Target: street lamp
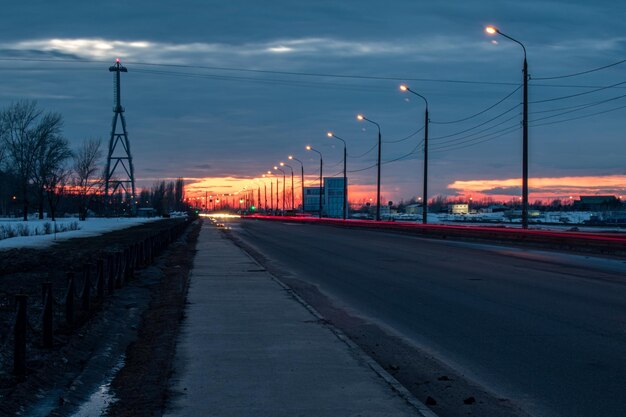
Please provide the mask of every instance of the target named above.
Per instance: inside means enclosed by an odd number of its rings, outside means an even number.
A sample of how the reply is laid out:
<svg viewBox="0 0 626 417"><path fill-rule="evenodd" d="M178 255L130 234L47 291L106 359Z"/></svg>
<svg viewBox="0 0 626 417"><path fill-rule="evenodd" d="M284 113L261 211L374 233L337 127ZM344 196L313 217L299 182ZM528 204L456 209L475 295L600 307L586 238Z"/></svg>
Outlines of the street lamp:
<svg viewBox="0 0 626 417"><path fill-rule="evenodd" d="M319 218L323 217L322 216L322 205L323 183L323 178L322 174L323 166L323 158L321 152L318 151L312 148L311 146L307 145L305 149L309 151L313 151L319 154L320 158L320 168L319 189Z"/></svg>
<svg viewBox="0 0 626 417"><path fill-rule="evenodd" d="M273 183L270 178L270 201L271 211L273 214L275 207L277 210L278 206L278 195L277 196L276 202L276 206L274 206L274 201L273 194L274 196L273 189ZM272 175L272 171L267 170L267 175ZM278 194L278 184L278 179L276 179L277 187L276 193Z"/></svg>
<svg viewBox="0 0 626 417"><path fill-rule="evenodd" d="M280 162L280 166L288 167L291 171L291 198L292 202L291 209L294 210L294 177L293 168L289 165L285 164L284 162Z"/></svg>
<svg viewBox="0 0 626 417"><path fill-rule="evenodd" d="M493 35L498 34L518 44L522 47L524 53L523 70L523 118L522 122L523 132L523 143L522 192L522 227L527 230L528 226L528 76L527 55L525 46L519 41L505 34L495 27L491 26L487 26L485 30L488 34Z"/></svg>
<svg viewBox="0 0 626 417"><path fill-rule="evenodd" d="M377 126L378 130L378 147L377 170L377 199L376 220L380 222L380 186L381 164L381 130L379 124L367 118L361 114L357 114L357 120L362 121L366 121L371 123Z"/></svg>
<svg viewBox="0 0 626 417"><path fill-rule="evenodd" d="M282 209L282 213L284 216L285 212L285 172L281 169L277 167L279 166L274 166L274 170L278 170L278 171L282 172L283 176L283 190ZM277 184L277 194L278 192L278 182Z"/></svg>
<svg viewBox="0 0 626 417"><path fill-rule="evenodd" d="M423 215L423 224L427 224L427 213L428 195L427 191L428 181L428 140L429 118L429 108L427 99L425 97L409 88L408 86L404 84L399 87L401 91L409 92L419 97L423 100L425 104L424 127L424 163L423 186L423 203L422 207Z"/></svg>
<svg viewBox="0 0 626 417"><path fill-rule="evenodd" d="M301 167L301 189L302 195L302 211L304 214L304 170L302 161L296 158L289 154L288 159L290 160L294 160L300 163Z"/></svg>
<svg viewBox="0 0 626 417"><path fill-rule="evenodd" d="M264 202L263 209L264 207L264 212L267 213L267 208L268 210L267 203L267 190L266 183L267 182L263 181L264 189ZM266 178L266 174L262 174L262 178Z"/></svg>
<svg viewBox="0 0 626 417"><path fill-rule="evenodd" d="M337 139L343 142L344 147L343 164L343 179L344 183L343 198L342 204L343 202L343 220L346 220L347 216L347 169L346 171L347 165L347 146L345 140L335 135L333 132L330 131L326 133L328 137Z"/></svg>

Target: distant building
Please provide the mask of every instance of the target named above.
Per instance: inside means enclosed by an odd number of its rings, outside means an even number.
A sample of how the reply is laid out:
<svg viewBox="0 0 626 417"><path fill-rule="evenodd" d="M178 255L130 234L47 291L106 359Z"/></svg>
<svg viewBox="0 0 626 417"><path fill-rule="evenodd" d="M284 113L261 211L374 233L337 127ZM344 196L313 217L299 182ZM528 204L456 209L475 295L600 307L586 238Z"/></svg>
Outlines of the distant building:
<svg viewBox="0 0 626 417"><path fill-rule="evenodd" d="M343 218L344 188L344 181L343 177L339 178L332 177L324 178L324 189L323 210L323 214L328 217L337 218ZM346 207L348 206L346 199L345 201Z"/></svg>
<svg viewBox="0 0 626 417"><path fill-rule="evenodd" d="M316 187L304 187L304 211L308 213L319 213L320 186ZM322 208L324 204L324 197L322 194ZM322 192L323 194L323 187Z"/></svg>
<svg viewBox="0 0 626 417"><path fill-rule="evenodd" d="M155 217L157 214L157 210L151 207L143 207L137 209L137 217Z"/></svg>
<svg viewBox="0 0 626 417"><path fill-rule="evenodd" d="M578 210L591 211L601 211L616 210L622 206L621 200L614 196L603 196L600 195L596 196L580 196L580 200L575 200L573 204L574 208Z"/></svg>
<svg viewBox="0 0 626 417"><path fill-rule="evenodd" d="M452 204L448 205L448 210L450 214L461 215L468 214L469 212L469 204L465 203L460 203L456 204Z"/></svg>
<svg viewBox="0 0 626 417"><path fill-rule="evenodd" d="M422 214L423 210L423 208L422 204L410 204L406 206L405 207L405 213L408 214Z"/></svg>
<svg viewBox="0 0 626 417"><path fill-rule="evenodd" d="M480 209L480 212L485 213L490 213L503 212L509 210L509 208L505 205L497 204L493 204L495 205L490 205L487 207Z"/></svg>
<svg viewBox="0 0 626 417"><path fill-rule="evenodd" d="M381 204L380 209L380 216L382 220L389 218L391 214L391 208L390 206L385 204ZM369 208L369 213L371 217L375 218L377 210L377 208L376 204L371 204Z"/></svg>

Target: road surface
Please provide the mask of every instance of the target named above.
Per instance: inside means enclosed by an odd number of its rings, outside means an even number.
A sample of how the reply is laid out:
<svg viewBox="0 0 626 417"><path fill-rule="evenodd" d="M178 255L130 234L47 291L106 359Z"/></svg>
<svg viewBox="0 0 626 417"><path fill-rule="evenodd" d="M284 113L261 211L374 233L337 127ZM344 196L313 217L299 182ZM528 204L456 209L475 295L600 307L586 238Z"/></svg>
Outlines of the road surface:
<svg viewBox="0 0 626 417"><path fill-rule="evenodd" d="M232 225L235 235L303 280L316 285L336 303L347 310L387 326L491 391L512 399L526 411L536 416L625 416L626 405L626 265L623 261L471 243L435 240L378 231L353 230L326 226L292 224L254 220L243 220Z"/></svg>

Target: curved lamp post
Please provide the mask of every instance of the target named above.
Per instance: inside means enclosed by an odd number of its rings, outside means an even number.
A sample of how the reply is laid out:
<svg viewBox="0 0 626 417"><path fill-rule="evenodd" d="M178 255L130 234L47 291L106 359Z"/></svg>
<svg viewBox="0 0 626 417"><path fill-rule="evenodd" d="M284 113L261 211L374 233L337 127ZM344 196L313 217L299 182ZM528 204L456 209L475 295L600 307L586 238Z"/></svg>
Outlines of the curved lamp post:
<svg viewBox="0 0 626 417"><path fill-rule="evenodd" d="M282 167L286 167L290 169L291 171L291 209L294 210L294 174L293 169L290 165L283 163L285 162L281 162L278 164Z"/></svg>
<svg viewBox="0 0 626 417"><path fill-rule="evenodd" d="M270 204L272 213L276 210L278 209L278 178L276 178L276 206L274 206L274 202L273 183L270 177ZM266 175L272 175L272 171L268 170Z"/></svg>
<svg viewBox="0 0 626 417"><path fill-rule="evenodd" d="M429 118L429 107L427 99L422 95L414 91L404 84L400 86L400 90L403 91L409 92L419 97L423 100L425 104L424 125L424 163L423 186L423 224L427 223L428 198L428 194L427 190L428 186L428 140Z"/></svg>
<svg viewBox="0 0 626 417"><path fill-rule="evenodd" d="M286 214L285 213L285 174L284 170L283 170L277 166L273 166L274 170L278 170L278 171L282 172L283 176L283 190L282 209L282 215ZM277 194L278 192L278 187L277 189Z"/></svg>
<svg viewBox="0 0 626 417"><path fill-rule="evenodd" d="M302 201L302 212L304 212L304 170L302 161L298 159L291 155L289 155L288 158L290 160L294 160L300 163L301 167L301 183Z"/></svg>
<svg viewBox="0 0 626 417"><path fill-rule="evenodd" d="M367 118L361 114L357 114L357 120L362 121L366 121L371 123L377 126L378 130L378 147L377 170L377 199L376 220L380 222L380 187L381 177L380 179L381 173L381 130L379 124Z"/></svg>
<svg viewBox="0 0 626 417"><path fill-rule="evenodd" d="M306 150L315 152L319 154L320 158L320 167L319 188L319 218L323 217L322 216L322 205L323 183L323 178L322 174L323 166L323 158L321 152L317 151L310 146L308 144L305 148Z"/></svg>
<svg viewBox="0 0 626 417"><path fill-rule="evenodd" d="M522 47L524 55L523 68L523 118L522 122L523 132L523 151L522 184L522 227L527 230L528 226L528 72L526 48L521 42L505 34L495 27L491 26L487 26L485 30L488 34L493 35L498 34L518 44Z"/></svg>
<svg viewBox="0 0 626 417"><path fill-rule="evenodd" d="M267 212L267 190L266 183L267 182L263 181L264 187L264 211ZM262 174L262 176L265 180L266 177L266 174Z"/></svg>
<svg viewBox="0 0 626 417"><path fill-rule="evenodd" d="M343 220L346 220L347 216L347 157L347 146L345 140L337 136L332 132L331 131L327 132L327 137L337 139L343 142L344 147L343 158L343 178L344 182L343 197L343 211L342 209L343 215Z"/></svg>

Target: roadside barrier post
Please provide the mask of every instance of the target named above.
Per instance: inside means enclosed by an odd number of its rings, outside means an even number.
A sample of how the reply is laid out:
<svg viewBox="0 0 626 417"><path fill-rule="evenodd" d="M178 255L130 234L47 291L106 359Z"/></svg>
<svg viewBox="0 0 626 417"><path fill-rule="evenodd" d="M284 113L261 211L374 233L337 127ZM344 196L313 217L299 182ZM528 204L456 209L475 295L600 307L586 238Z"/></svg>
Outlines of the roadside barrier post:
<svg viewBox="0 0 626 417"><path fill-rule="evenodd" d="M82 308L83 312L88 313L90 309L90 298L91 294L90 293L91 285L90 272L90 268L88 264L83 266L83 274L84 278L83 283L83 290L81 295L82 303Z"/></svg>
<svg viewBox="0 0 626 417"><path fill-rule="evenodd" d="M20 294L16 296L16 300L17 312L14 331L14 375L21 379L26 375L26 340L27 318L27 295Z"/></svg>
<svg viewBox="0 0 626 417"><path fill-rule="evenodd" d="M100 257L97 261L97 296L99 301L102 302L104 298L104 259Z"/></svg>
<svg viewBox="0 0 626 417"><path fill-rule="evenodd" d="M123 253L121 252L116 252L115 255L116 274L115 277L115 288L118 289L122 288L123 276L123 259L122 257Z"/></svg>
<svg viewBox="0 0 626 417"><path fill-rule="evenodd" d="M67 272L68 283L68 287L66 295L65 306L65 316L67 325L70 326L74 323L74 299L75 295L74 278L74 272Z"/></svg>
<svg viewBox="0 0 626 417"><path fill-rule="evenodd" d="M107 272L108 278L107 282L108 292L109 295L113 294L115 287L115 273L116 269L115 262L115 258L113 254L109 253L107 256Z"/></svg>
<svg viewBox="0 0 626 417"><path fill-rule="evenodd" d="M44 348L53 348L53 311L54 301L51 282L46 282L48 283L43 283L43 287L45 295L44 300L42 320L42 343Z"/></svg>

